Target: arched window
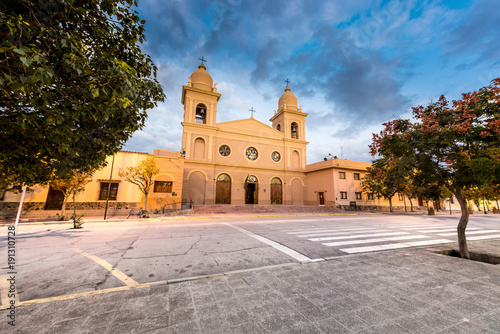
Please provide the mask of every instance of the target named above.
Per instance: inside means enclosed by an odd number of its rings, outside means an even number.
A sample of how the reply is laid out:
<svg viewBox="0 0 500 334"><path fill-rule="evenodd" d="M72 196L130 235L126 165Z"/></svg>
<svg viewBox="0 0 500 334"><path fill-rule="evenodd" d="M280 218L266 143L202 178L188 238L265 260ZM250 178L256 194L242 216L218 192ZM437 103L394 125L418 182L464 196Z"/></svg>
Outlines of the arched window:
<svg viewBox="0 0 500 334"><path fill-rule="evenodd" d="M291 138L298 139L298 127L297 123L293 122L291 125Z"/></svg>
<svg viewBox="0 0 500 334"><path fill-rule="evenodd" d="M281 126L279 123L276 128L278 131L281 131Z"/></svg>
<svg viewBox="0 0 500 334"><path fill-rule="evenodd" d="M206 124L206 119L207 109L205 105L203 104L198 104L196 108L196 112L195 121L196 123L205 124Z"/></svg>

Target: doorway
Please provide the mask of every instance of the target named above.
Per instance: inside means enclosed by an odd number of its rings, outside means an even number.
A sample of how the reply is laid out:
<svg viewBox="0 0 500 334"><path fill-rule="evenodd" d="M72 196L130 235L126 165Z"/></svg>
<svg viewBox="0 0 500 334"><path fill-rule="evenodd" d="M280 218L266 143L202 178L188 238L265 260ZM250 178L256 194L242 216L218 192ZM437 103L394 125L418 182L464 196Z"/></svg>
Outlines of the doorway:
<svg viewBox="0 0 500 334"><path fill-rule="evenodd" d="M280 179L276 177L271 180L271 204L282 204L282 183Z"/></svg>
<svg viewBox="0 0 500 334"><path fill-rule="evenodd" d="M245 183L245 204L257 204L258 202L258 182L256 177L252 175L249 175L246 180Z"/></svg>
<svg viewBox="0 0 500 334"><path fill-rule="evenodd" d="M324 206L325 204L324 192L318 192L319 200L319 205Z"/></svg>
<svg viewBox="0 0 500 334"><path fill-rule="evenodd" d="M231 204L231 178L226 174L222 174L218 176L216 186L216 204Z"/></svg>
<svg viewBox="0 0 500 334"><path fill-rule="evenodd" d="M62 191L49 187L49 190L44 210L61 210L64 200L64 195Z"/></svg>

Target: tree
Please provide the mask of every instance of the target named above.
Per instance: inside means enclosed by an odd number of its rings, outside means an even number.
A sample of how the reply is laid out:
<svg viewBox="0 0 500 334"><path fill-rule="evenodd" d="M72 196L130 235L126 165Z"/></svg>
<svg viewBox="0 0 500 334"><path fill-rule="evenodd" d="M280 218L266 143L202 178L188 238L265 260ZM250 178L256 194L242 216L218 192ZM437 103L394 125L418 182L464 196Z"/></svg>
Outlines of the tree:
<svg viewBox="0 0 500 334"><path fill-rule="evenodd" d="M491 85L474 92L463 94L461 99L453 102L451 106L443 95L438 102L432 103L426 107L420 106L413 108L414 121L398 119L385 123L385 129L379 134L374 134L373 142L370 146L372 155L378 155L397 165L411 166L413 172L419 173L419 184L428 184L439 183L448 188L455 196L461 207L461 216L457 227L459 250L462 257L470 259L465 233L469 217L466 200L463 195L465 189L499 183L500 174L500 78L492 81Z"/></svg>
<svg viewBox="0 0 500 334"><path fill-rule="evenodd" d="M127 181L136 185L137 185L145 197L144 210L147 210L147 204L148 196L150 189L153 184L153 176L159 173L159 170L153 157L149 156L146 160L141 161L136 167L128 167L124 170L120 169L119 168L118 175L123 178Z"/></svg>
<svg viewBox="0 0 500 334"><path fill-rule="evenodd" d="M104 165L106 157L117 152L132 134L143 127L147 116L147 111L165 98L162 89L156 78L157 69L149 56L142 53L139 44L144 41L144 22L131 7L138 4L136 0L77 0L73 1L51 0L42 1L24 0L5 0L0 3L0 157L0 176L10 176L13 180L7 181L29 185L49 183L54 175L58 178L65 179L72 176L73 171L85 173Z"/></svg>
<svg viewBox="0 0 500 334"><path fill-rule="evenodd" d="M362 187L364 191L368 192L372 192L376 194L378 198L382 197L385 199L389 200L390 212L393 212L392 198L397 192L395 185L391 176L387 171L387 169L379 168L368 168L368 172L365 176L362 182Z"/></svg>
<svg viewBox="0 0 500 334"><path fill-rule="evenodd" d="M61 213L61 217L65 217L65 209L67 201L70 195L73 195L73 199L77 193L82 192L87 184L92 181L92 174L76 172L71 178L61 179L57 179L53 180L50 184L53 188L62 192L64 197Z"/></svg>

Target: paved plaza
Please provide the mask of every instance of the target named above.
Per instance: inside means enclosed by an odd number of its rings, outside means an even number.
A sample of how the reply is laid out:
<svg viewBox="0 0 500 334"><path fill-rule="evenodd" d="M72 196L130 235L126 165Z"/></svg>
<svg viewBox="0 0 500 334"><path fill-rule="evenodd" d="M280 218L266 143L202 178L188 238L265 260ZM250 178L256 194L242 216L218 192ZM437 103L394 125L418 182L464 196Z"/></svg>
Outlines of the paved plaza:
<svg viewBox="0 0 500 334"><path fill-rule="evenodd" d="M20 239L19 250L32 251L31 262L18 267L25 275L19 283L20 306L16 308L16 327L8 325L9 310L1 311L0 331L18 333L500 333L500 266L438 254L436 251L457 248L450 230L454 219L439 217L386 218L382 216L336 217L317 217L249 219L191 222L183 225L157 225L153 222L125 227L95 227L89 223L86 231L71 232L58 225L50 226L51 232L33 227ZM474 220L470 226L470 250L500 255L500 241L495 225L499 218L492 216ZM54 280L50 280L42 268L48 264ZM448 240L424 244L411 244L423 240ZM175 264L176 258L184 264L175 269L167 269ZM176 253L174 246L183 245L188 248ZM205 261L195 262L196 254L200 257L205 252ZM190 240L201 233L205 236L200 240ZM169 242L159 248L161 239ZM121 250L120 256L110 249ZM104 231L116 236L111 239ZM106 270L106 263L113 265ZM208 263L219 262L211 267Z"/></svg>

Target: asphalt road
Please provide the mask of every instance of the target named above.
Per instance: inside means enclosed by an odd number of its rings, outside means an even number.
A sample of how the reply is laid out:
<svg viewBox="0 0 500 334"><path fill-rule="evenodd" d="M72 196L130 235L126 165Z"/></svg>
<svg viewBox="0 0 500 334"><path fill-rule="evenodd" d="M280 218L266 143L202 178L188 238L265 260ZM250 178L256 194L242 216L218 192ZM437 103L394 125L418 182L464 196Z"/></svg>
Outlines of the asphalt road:
<svg viewBox="0 0 500 334"><path fill-rule="evenodd" d="M456 227L458 216L361 215L357 216L324 216L193 220L126 223L122 225L90 224L81 230L56 229L49 227L23 232L22 225L16 240L16 263L17 277L16 286L21 302L90 292L209 275L290 263L320 261L334 257L394 249L450 243L456 243ZM500 237L500 215L473 215L470 221L467 233L469 240L486 240ZM1 243L0 252L7 259L7 244ZM2 264L2 275L7 275L8 268Z"/></svg>

